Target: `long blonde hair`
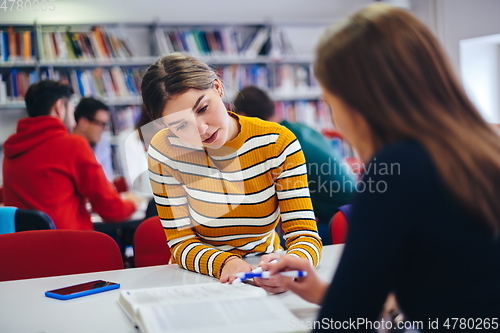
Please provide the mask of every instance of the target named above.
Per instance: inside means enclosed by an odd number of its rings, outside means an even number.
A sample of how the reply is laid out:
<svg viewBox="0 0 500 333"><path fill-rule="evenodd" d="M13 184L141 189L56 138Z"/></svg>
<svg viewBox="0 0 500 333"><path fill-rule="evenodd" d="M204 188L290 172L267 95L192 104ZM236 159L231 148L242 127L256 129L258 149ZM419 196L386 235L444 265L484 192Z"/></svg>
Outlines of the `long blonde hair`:
<svg viewBox="0 0 500 333"><path fill-rule="evenodd" d="M487 225L497 236L500 230L500 205L498 199L500 180L500 139L495 130L482 118L465 93L438 41L426 26L407 11L384 4L373 4L362 9L329 30L324 34L317 47L317 58L314 65L315 75L325 89L339 97L366 119L372 132L376 150L389 142L404 139L412 139L423 145L430 154L445 184L452 194L472 216Z"/></svg>

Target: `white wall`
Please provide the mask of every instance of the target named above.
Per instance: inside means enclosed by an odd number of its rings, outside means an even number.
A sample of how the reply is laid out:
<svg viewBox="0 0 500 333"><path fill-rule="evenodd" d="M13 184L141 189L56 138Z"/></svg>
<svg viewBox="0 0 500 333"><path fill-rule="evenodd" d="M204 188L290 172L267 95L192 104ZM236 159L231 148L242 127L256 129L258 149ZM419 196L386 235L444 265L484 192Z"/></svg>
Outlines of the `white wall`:
<svg viewBox="0 0 500 333"><path fill-rule="evenodd" d="M456 69L460 68L460 40L492 35L500 33L500 0L411 0L411 11L431 28L435 32L447 51Z"/></svg>
<svg viewBox="0 0 500 333"><path fill-rule="evenodd" d="M334 20L374 0L212 0L208 1L194 0L54 0L55 11L40 11L36 12L30 11L1 13L0 22L19 23L31 23L36 19L41 23L87 23L118 22L150 22L154 20L171 23L200 22L235 23L262 22L269 20L276 22L310 22L320 20Z"/></svg>
<svg viewBox="0 0 500 333"><path fill-rule="evenodd" d="M499 71L500 58L499 57L500 33L499 35L463 40L460 43L460 71L464 85L470 97L488 122L495 123L500 123L499 92L500 92Z"/></svg>
<svg viewBox="0 0 500 333"><path fill-rule="evenodd" d="M500 70L498 50L500 43L499 38L493 36L500 34L500 0L411 0L411 11L428 25L436 34L445 48L455 68L460 75L464 85L469 95L487 121L500 123Z"/></svg>

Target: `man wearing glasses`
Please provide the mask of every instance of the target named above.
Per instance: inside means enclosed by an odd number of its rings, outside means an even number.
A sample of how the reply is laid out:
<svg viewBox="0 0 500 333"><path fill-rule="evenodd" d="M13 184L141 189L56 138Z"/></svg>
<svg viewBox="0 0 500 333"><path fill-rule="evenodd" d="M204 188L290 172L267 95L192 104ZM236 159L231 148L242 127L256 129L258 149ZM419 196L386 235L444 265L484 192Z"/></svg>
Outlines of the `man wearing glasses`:
<svg viewBox="0 0 500 333"><path fill-rule="evenodd" d="M95 154L98 161L102 166L109 181L113 179L113 172L111 150L109 142L103 142L100 144L104 132L109 130L109 124L110 118L108 106L96 99L92 98L82 98L75 110L74 116L76 123L73 133L85 137L94 151Z"/></svg>

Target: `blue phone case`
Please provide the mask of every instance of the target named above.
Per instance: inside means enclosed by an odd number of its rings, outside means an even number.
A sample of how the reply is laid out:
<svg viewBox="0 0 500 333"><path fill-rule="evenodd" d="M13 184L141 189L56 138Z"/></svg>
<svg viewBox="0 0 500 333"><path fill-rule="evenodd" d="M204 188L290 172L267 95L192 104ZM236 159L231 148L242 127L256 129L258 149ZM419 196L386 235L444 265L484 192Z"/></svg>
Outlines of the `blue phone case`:
<svg viewBox="0 0 500 333"><path fill-rule="evenodd" d="M116 289L120 288L120 284L112 284L114 285L110 285L98 288L88 290L72 294L65 295L61 295L53 293L49 291L45 292L45 296L48 297L57 299L62 300L67 300L85 296L98 293Z"/></svg>

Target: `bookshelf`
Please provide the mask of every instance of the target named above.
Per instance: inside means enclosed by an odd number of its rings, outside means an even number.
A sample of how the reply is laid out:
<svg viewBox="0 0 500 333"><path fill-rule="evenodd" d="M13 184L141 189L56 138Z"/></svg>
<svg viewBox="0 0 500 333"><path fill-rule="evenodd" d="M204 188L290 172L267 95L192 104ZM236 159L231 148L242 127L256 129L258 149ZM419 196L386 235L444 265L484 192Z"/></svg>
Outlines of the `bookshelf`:
<svg viewBox="0 0 500 333"><path fill-rule="evenodd" d="M142 102L139 89L142 71L161 55L171 52L188 52L215 67L227 88L227 101L232 100L240 89L247 85L255 85L267 91L276 102L277 111L284 119L303 122L320 131L333 127L328 110L319 99L320 93L312 72L312 47L300 50L294 47L292 37L296 37L305 30L300 26L289 29L278 25L267 24L163 24L158 22L142 23L103 23L98 25L84 24L40 24L36 22L32 25L20 25L0 24L0 110L24 110L24 94L29 85L41 79L51 79L64 81L71 85L77 97L90 96L100 99L110 107L114 135L131 127ZM301 36L312 44L316 37ZM318 33L324 29L320 27L313 27Z"/></svg>

